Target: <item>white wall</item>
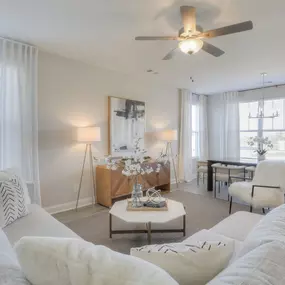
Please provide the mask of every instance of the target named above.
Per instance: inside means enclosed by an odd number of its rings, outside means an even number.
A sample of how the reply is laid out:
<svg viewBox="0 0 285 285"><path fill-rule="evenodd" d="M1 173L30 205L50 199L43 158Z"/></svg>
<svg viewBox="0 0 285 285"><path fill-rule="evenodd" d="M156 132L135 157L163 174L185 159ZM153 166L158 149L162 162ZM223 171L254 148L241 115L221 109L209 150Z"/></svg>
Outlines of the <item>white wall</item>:
<svg viewBox="0 0 285 285"><path fill-rule="evenodd" d="M219 153L219 149L222 144L220 140L221 140L220 131L218 127L220 124L219 120L221 119L218 113L219 107L218 109L219 100L216 99L220 94L210 95L208 98L208 118L209 140L209 157L213 159L217 158L217 153ZM259 100L263 97L266 99L275 99L285 97L285 86L281 86L279 87L271 87L263 89L259 89L248 91L239 92L239 98L240 102L247 102Z"/></svg>
<svg viewBox="0 0 285 285"><path fill-rule="evenodd" d="M107 130L107 95L136 99L146 102L147 132L152 132L159 128L178 128L178 91L174 88L167 87L162 83L133 78L51 54L40 52L39 57L39 150L40 172L42 203L44 207L48 207L51 211L57 209L57 205L68 203L73 206L76 199L76 191L78 186L83 157L84 146L74 143L73 134L76 126L96 125L101 127L102 142L94 144L94 155L102 156L107 154L108 137ZM161 144L147 136L147 147L151 155L156 155L161 149ZM81 199L91 197L91 189L87 170L85 174ZM177 145L175 145L175 152L177 152Z"/></svg>

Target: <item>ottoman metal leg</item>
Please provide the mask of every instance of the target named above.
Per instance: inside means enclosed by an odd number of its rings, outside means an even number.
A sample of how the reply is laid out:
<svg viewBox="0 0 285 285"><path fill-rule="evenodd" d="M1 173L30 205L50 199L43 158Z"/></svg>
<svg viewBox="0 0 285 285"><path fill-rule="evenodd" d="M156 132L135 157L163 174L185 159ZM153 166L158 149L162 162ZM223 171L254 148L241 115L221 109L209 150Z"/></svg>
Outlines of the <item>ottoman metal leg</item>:
<svg viewBox="0 0 285 285"><path fill-rule="evenodd" d="M186 236L186 215L184 215L183 218L183 236Z"/></svg>
<svg viewBox="0 0 285 285"><path fill-rule="evenodd" d="M146 226L147 226L147 236L148 244L151 244L151 222L148 222Z"/></svg>
<svg viewBox="0 0 285 285"><path fill-rule="evenodd" d="M109 214L109 238L112 238L112 214Z"/></svg>

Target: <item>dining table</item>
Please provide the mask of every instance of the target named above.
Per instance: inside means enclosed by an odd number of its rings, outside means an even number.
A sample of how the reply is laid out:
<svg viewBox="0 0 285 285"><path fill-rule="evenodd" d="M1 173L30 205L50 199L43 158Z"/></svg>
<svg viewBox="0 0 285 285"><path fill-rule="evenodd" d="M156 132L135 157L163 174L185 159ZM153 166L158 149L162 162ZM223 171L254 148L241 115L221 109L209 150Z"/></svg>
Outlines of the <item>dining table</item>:
<svg viewBox="0 0 285 285"><path fill-rule="evenodd" d="M212 165L216 163L220 163L224 165L247 166L245 167L252 166L256 167L258 163L258 160L256 159L242 159L226 158L220 159L222 158L216 158L214 159L208 159L207 162L207 168L208 166L207 173L207 190L209 191L213 191L213 170Z"/></svg>

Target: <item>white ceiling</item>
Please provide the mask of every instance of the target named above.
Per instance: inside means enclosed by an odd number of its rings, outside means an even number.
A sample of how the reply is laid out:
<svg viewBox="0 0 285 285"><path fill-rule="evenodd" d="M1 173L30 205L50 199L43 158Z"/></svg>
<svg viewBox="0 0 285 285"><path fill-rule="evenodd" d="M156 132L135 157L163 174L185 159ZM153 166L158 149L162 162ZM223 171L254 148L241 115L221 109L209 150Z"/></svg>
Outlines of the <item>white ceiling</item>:
<svg viewBox="0 0 285 285"><path fill-rule="evenodd" d="M285 40L284 33L285 19L284 15L285 7L285 0L206 0L202 1L196 0L185 1L181 0L73 0L0 0L0 36L12 38L36 45L44 50L113 70L139 77L151 77L151 80L161 81L176 87L191 88L197 92L206 94L230 90L244 89L259 86L261 81L259 74L265 70L268 74L268 79L276 84L285 82ZM170 41L139 42L134 40L134 36L155 35L176 35L178 30L182 26L178 8L183 4L195 6L197 10L197 21L204 29L210 29L232 24L243 21L252 20L254 25L254 30L238 34L216 38L207 41L225 50L226 54L219 58L211 56L202 51L192 56L180 54L170 61L161 60L169 50L175 47L176 42ZM146 73L147 68L159 72L157 75ZM191 84L190 75L194 78L195 82Z"/></svg>

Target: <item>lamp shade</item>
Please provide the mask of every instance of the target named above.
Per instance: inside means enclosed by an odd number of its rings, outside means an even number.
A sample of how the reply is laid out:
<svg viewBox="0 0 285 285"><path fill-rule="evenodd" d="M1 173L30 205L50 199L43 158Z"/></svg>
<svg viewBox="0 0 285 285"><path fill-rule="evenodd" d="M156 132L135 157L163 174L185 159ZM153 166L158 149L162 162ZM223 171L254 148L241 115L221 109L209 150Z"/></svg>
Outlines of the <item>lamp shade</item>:
<svg viewBox="0 0 285 285"><path fill-rule="evenodd" d="M100 128L98 127L82 127L77 129L77 141L80 142L91 143L97 141L101 141L101 135Z"/></svg>
<svg viewBox="0 0 285 285"><path fill-rule="evenodd" d="M177 139L177 130L165 130L163 131L162 131L158 133L158 137L160 140L167 141L176 141Z"/></svg>

